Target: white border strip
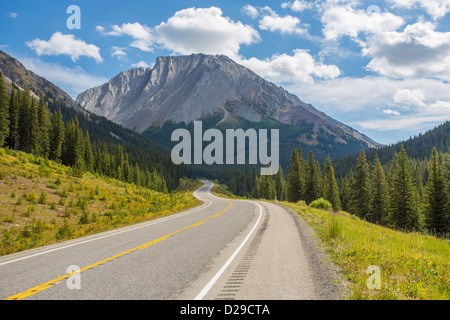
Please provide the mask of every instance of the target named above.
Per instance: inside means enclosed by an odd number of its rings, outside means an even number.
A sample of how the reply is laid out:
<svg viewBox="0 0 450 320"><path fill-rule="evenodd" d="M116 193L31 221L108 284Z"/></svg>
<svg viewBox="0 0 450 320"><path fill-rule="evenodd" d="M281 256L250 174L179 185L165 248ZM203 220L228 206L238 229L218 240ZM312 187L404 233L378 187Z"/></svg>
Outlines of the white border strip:
<svg viewBox="0 0 450 320"><path fill-rule="evenodd" d="M195 300L202 300L206 294L207 294L217 281L227 268L232 262L242 248L246 243L255 230L259 223L262 217L262 212L263 214L262 208L260 204L256 202L253 203L259 207L260 211L259 218L252 229L240 245L227 261L222 267L206 285L194 299Z"/></svg>

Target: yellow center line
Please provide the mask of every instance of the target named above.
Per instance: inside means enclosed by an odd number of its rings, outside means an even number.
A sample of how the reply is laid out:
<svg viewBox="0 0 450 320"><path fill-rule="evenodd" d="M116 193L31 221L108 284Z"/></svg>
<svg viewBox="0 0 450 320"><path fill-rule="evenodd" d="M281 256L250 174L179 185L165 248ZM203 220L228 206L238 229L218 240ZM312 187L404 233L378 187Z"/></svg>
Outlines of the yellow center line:
<svg viewBox="0 0 450 320"><path fill-rule="evenodd" d="M60 281L72 276L83 271L87 270L104 263L134 251L143 249L165 240L170 237L177 234L189 229L196 227L204 223L209 220L214 218L227 211L232 205L232 203L228 201L229 205L227 208L210 217L203 220L199 222L179 230L172 233L139 246L106 259L96 263L60 277L25 291L12 296L4 300L20 300L35 294L53 286L59 283Z"/></svg>

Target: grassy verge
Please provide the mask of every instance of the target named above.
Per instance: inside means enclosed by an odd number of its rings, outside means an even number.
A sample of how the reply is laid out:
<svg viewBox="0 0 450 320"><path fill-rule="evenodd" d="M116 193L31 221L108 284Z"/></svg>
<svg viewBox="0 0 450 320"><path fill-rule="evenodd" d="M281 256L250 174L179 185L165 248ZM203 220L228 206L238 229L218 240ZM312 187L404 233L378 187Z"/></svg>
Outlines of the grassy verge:
<svg viewBox="0 0 450 320"><path fill-rule="evenodd" d="M248 199L245 197L237 196L230 191L227 185L221 184L216 181L213 181L214 185L211 190L211 194L220 197L232 199Z"/></svg>
<svg viewBox="0 0 450 320"><path fill-rule="evenodd" d="M199 186L201 182L183 181L178 191L171 194L165 194L131 184L87 173L81 178L74 177L70 168L20 152L13 152L0 148L0 256L53 243L113 229L149 220L182 211L200 204L200 201L192 196L192 191Z"/></svg>
<svg viewBox="0 0 450 320"><path fill-rule="evenodd" d="M354 216L344 212L334 213L309 207L302 203L293 204L283 202L282 204L300 215L315 231L326 247L334 262L340 266L350 284L350 290L349 299L399 299L450 300L450 241L416 233L406 233L389 229L363 221ZM378 266L380 271L381 289L369 289L367 283L371 275L367 273L368 267L373 265Z"/></svg>

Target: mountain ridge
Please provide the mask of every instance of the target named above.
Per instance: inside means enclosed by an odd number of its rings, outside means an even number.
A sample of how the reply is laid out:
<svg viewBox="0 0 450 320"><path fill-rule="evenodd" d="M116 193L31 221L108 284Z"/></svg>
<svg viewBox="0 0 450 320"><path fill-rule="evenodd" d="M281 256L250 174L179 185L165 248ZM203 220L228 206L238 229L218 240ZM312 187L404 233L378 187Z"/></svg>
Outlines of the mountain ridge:
<svg viewBox="0 0 450 320"><path fill-rule="evenodd" d="M346 143L348 139L347 135L371 147L378 147L382 145L350 127L328 116L284 89L264 79L249 69L240 65L223 55L192 54L187 56L158 57L153 68L137 68L122 72L103 85L80 93L76 100L81 107L91 112L101 115L126 127L141 132L151 127L157 127L168 121L189 123L202 118L219 114L223 116L221 122L231 120L236 117L255 122L261 121L264 116L290 125L297 126L305 121L314 124L312 135L332 135L337 143ZM316 138L299 137L299 141L315 144Z"/></svg>
<svg viewBox="0 0 450 320"><path fill-rule="evenodd" d="M65 103L69 107L79 112L84 112L67 93L53 83L29 70L25 68L23 64L18 60L5 52L0 50L0 69L7 84L10 88L15 87L20 90L24 90L26 85L35 99L39 100L41 95L44 95L53 102L57 101Z"/></svg>

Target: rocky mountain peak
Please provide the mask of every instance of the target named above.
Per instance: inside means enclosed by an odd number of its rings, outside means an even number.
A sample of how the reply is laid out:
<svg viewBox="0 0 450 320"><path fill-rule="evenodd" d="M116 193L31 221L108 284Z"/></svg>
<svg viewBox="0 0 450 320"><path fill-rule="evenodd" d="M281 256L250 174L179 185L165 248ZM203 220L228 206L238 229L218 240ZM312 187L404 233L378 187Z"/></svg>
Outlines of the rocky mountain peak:
<svg viewBox="0 0 450 320"><path fill-rule="evenodd" d="M224 121L236 118L257 122L264 118L268 118L292 125L307 122L314 124L314 134L322 129L329 133L337 129L371 145L376 143L353 129L329 117L280 87L263 79L252 71L223 55L192 54L187 56L176 56L158 57L153 68L138 68L123 72L102 86L90 89L80 94L75 102L87 110L107 118L124 126L141 132L150 127L160 126L168 121L189 123L212 115L222 115Z"/></svg>

